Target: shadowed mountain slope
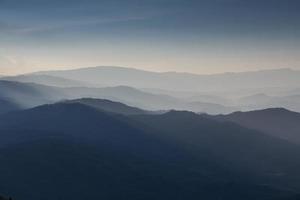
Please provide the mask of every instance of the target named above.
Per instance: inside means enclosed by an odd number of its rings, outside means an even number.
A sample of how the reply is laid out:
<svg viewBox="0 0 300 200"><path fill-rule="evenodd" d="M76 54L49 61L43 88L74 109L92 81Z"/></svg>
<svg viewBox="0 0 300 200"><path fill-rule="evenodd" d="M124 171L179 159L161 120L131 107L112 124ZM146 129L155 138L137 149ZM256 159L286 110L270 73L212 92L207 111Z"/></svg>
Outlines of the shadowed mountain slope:
<svg viewBox="0 0 300 200"><path fill-rule="evenodd" d="M204 152L215 157L215 161L231 167L237 170L244 169L249 169L248 173L259 172L264 177L267 185L277 182L282 178L290 181L296 177L293 174L298 170L294 167L300 164L298 157L299 153L298 146L292 144L265 134L238 126L232 123L219 122L197 115L193 113L173 111L162 115L146 116L133 116L136 120L169 134L159 135L176 141L178 145L182 145L200 155ZM292 159L293 164L289 165L285 159Z"/></svg>
<svg viewBox="0 0 300 200"><path fill-rule="evenodd" d="M265 132L273 136L285 139L291 142L294 142L300 144L300 113L294 112L281 108L272 108L268 109L246 112L237 112L227 115L219 115L214 117L215 119L234 122L243 126Z"/></svg>
<svg viewBox="0 0 300 200"><path fill-rule="evenodd" d="M19 110L20 108L20 106L16 105L17 104L11 102L7 100L4 100L0 99L0 114L5 113L12 111Z"/></svg>
<svg viewBox="0 0 300 200"><path fill-rule="evenodd" d="M135 107L128 106L125 104L108 100L103 99L83 98L82 99L78 99L66 101L63 103L78 103L86 105L100 110L100 111L104 111L108 112L121 114L128 115L147 114L147 113L150 114L151 113L150 111L146 111Z"/></svg>
<svg viewBox="0 0 300 200"><path fill-rule="evenodd" d="M197 199L202 198L216 200L221 198L226 199L272 199L276 197L294 195L300 186L300 178L296 173L300 166L299 155L299 147L290 143L233 124L214 121L189 112L178 112L174 111L161 115L137 115L125 116L113 115L79 103L60 103L42 106L28 110L11 113L0 116L0 159L1 163L0 170L7 173L1 173L0 191L20 199L80 199L84 198L109 199Z"/></svg>

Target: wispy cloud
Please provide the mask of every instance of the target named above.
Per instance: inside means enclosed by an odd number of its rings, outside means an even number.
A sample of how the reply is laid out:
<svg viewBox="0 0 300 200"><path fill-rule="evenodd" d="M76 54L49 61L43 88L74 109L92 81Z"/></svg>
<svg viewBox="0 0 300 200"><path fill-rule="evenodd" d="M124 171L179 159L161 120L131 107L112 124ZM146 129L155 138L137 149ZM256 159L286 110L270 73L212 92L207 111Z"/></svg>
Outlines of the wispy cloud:
<svg viewBox="0 0 300 200"><path fill-rule="evenodd" d="M149 16L130 16L129 17L125 17L103 18L86 19L76 20L63 20L51 22L45 22L44 24L38 23L40 24L19 25L9 24L4 22L0 22L0 32L6 32L17 34L30 34L35 33L52 31L64 29L68 29L82 27L95 26L108 25L116 23L119 23L133 21L138 21L145 20L149 18Z"/></svg>

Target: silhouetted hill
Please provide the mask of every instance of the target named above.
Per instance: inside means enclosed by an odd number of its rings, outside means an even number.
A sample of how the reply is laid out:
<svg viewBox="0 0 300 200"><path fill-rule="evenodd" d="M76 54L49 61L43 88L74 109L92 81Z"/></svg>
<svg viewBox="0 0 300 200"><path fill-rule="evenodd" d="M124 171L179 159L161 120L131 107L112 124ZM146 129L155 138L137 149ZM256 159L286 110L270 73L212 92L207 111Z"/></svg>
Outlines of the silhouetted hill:
<svg viewBox="0 0 300 200"><path fill-rule="evenodd" d="M129 106L125 104L108 100L103 99L83 98L82 99L78 99L66 101L63 103L79 103L98 109L101 111L105 111L113 113L123 114L126 115L130 115L145 114L150 113L150 111L146 111L138 108Z"/></svg>
<svg viewBox="0 0 300 200"><path fill-rule="evenodd" d="M224 184L221 177L217 176L212 179L207 177L204 172L209 169L209 163L198 172L189 171L190 166L199 165L199 161L195 161L192 156L179 149L171 143L155 138L111 115L98 111L82 104L75 103L73 104L57 104L38 107L30 110L8 114L1 118L1 142L2 150L0 154L1 163L0 170L7 172L1 175L0 190L5 191L19 198L32 199L51 199L55 198L72 199L92 198L117 199L123 198L128 199L164 199L168 198L177 199L187 198L192 199L194 195L214 195L210 192L203 194L206 183L215 184ZM215 173L226 174L220 169L216 169ZM232 191L227 193L233 195Z"/></svg>
<svg viewBox="0 0 300 200"><path fill-rule="evenodd" d="M0 116L0 128L10 129L29 130L40 130L49 132L53 132L68 133L73 136L96 137L99 130L104 131L108 128L113 133L117 133L122 130L126 130L127 125L125 123L118 123L109 115L103 112L99 112L98 110L80 103L58 103L56 104L45 105L34 108L28 110L11 113L4 115ZM118 125L116 124L120 124L120 128Z"/></svg>
<svg viewBox="0 0 300 200"><path fill-rule="evenodd" d="M281 108L272 108L268 109L246 112L237 112L227 115L223 115L215 116L216 119L234 122L246 127L262 131L276 137L282 138L287 140L293 142L300 144L300 113L294 112Z"/></svg>
<svg viewBox="0 0 300 200"><path fill-rule="evenodd" d="M284 107L284 108L298 112L300 111L300 95L279 96L271 96L263 94L258 94L254 95L248 96L238 99L237 101L240 106L245 110L256 110L268 108Z"/></svg>
<svg viewBox="0 0 300 200"><path fill-rule="evenodd" d="M193 113L172 111L161 115L133 115L127 116L113 115L83 104L73 102L40 106L32 109L6 114L0 116L0 159L1 163L0 168L1 174L0 191L13 196L17 199L30 199L34 200L45 199L84 199L88 198L101 199L205 199L217 200L221 198L226 199L272 199L276 197L286 197L294 194L300 189L300 178L297 172L300 166L299 147L288 142L274 138L264 134L229 123L223 123L205 118Z"/></svg>
<svg viewBox="0 0 300 200"><path fill-rule="evenodd" d="M147 93L137 89L125 86L118 86L116 87L94 88L68 88L64 90L67 95L74 98L83 97L91 97L96 98L107 99L124 103L128 105L141 108L147 110L171 110L169 109L187 110L197 112L203 112L211 114L222 113L230 113L236 109L216 104L211 103L199 102L190 102L180 99L166 95L158 94Z"/></svg>
<svg viewBox="0 0 300 200"><path fill-rule="evenodd" d="M270 179L264 184L272 184L279 181L272 180L273 178L278 179L284 178L291 179L296 178L291 174L296 173L294 166L300 164L298 159L296 157L299 152L298 147L256 131L237 126L233 123L217 122L195 114L194 113L173 111L162 115L146 116L134 116L135 119L144 123L158 130L164 131L168 135L160 134L159 137L165 137L177 141L179 145L183 145L188 148L196 151L195 154L200 155L204 153L204 155L212 154L215 158L216 162L220 161L224 166L229 165L237 170L244 169L249 169L253 172L261 172L265 178ZM289 159L293 157L292 162L294 163L289 165L283 156L284 153ZM264 159L263 164L261 163L261 159ZM276 163L276 167L274 167L274 163ZM292 173L288 175L291 171Z"/></svg>
<svg viewBox="0 0 300 200"><path fill-rule="evenodd" d="M5 185L1 181L0 188L10 192L18 199L30 199L35 200L42 199L49 200L62 198L63 199L72 199L76 200L88 198L117 200L122 198L127 199L174 199L178 200L185 199L197 199L202 198L216 200L220 198L227 199L270 199L274 197L290 195L289 193L273 189L266 186L253 185L242 182L227 182L228 178L215 174L211 174L211 171L216 172L216 168L207 172L209 165L204 163L198 163L191 158L184 157L167 147L158 146L154 146L155 148L160 147L150 156L146 154L144 149L148 149L151 142L143 148L144 142L140 145L135 143L130 145L138 145L141 152L118 146L100 145L92 145L82 142L51 138L53 139L35 141L28 143L24 143L16 147L3 149L0 153L1 159L4 163L0 168L7 172L1 175L3 181L5 181ZM166 157L166 153L175 157L174 158ZM160 150L160 154L156 153ZM199 168L195 168L196 164Z"/></svg>

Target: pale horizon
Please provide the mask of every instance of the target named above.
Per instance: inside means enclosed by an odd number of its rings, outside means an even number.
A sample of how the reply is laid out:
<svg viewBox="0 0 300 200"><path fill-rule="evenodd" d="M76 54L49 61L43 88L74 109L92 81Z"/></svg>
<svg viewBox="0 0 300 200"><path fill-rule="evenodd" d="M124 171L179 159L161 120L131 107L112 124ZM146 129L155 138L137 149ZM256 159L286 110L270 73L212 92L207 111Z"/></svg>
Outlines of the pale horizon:
<svg viewBox="0 0 300 200"><path fill-rule="evenodd" d="M170 0L143 1L125 0L110 1L106 0L97 1L91 0L84 3L78 0L68 1L42 1L30 0L25 3L21 3L15 0L0 1L0 74L9 75L26 73L36 71L76 68L84 66L125 66L152 71L173 71L203 74L249 71L276 68L287 68L300 69L300 43L299 2L295 0L284 1L274 0L268 0L263 2L256 0L251 1L231 0L194 0L190 1Z"/></svg>
<svg viewBox="0 0 300 200"><path fill-rule="evenodd" d="M0 76L15 76L31 74L40 73L40 72L61 71L76 70L80 69L101 68L109 67L114 68L120 68L136 70L158 73L183 73L197 75L214 75L230 73L241 73L254 72L269 71L286 70L299 71L300 69L296 68L286 67L270 68L252 69L240 71L239 70L235 71L223 71L217 72L205 73L189 71L169 70L170 71L148 69L141 67L124 66L110 65L97 65L95 66L79 66L73 67L67 66L59 67L43 68L42 66L41 70L27 71L16 73L10 73L4 74L6 73L0 73Z"/></svg>

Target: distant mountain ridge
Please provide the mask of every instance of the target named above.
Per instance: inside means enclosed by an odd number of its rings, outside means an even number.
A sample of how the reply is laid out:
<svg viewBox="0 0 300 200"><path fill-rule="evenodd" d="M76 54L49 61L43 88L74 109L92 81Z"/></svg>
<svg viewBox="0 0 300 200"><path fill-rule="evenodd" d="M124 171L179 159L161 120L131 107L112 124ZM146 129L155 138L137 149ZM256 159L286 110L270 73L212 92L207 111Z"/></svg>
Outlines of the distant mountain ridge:
<svg viewBox="0 0 300 200"><path fill-rule="evenodd" d="M230 121L242 125L242 126L258 130L279 138L285 139L291 142L295 143L300 144L300 113L290 111L286 109L282 108L270 108L268 109L251 111L247 112L237 112L227 115L220 115L212 117L212 118L224 121Z"/></svg>
<svg viewBox="0 0 300 200"><path fill-rule="evenodd" d="M74 80L78 80L95 84L111 86L124 85L139 88L158 88L168 90L199 91L213 91L231 90L242 88L253 88L276 87L299 87L300 83L299 77L300 75L300 71L288 69L281 69L234 73L229 73L206 75L202 75L186 73L172 72L162 72L164 73L145 71L136 69L119 67L103 67L82 68L78 69L57 71L49 71L33 73L36 75L50 75Z"/></svg>
<svg viewBox="0 0 300 200"><path fill-rule="evenodd" d="M267 108L286 107L284 108L289 109L295 111L300 112L300 94L296 95L292 95L286 96L285 95L279 96L272 96L261 93L262 94L257 94L244 97L237 100L238 104L245 110L257 110Z"/></svg>
<svg viewBox="0 0 300 200"><path fill-rule="evenodd" d="M146 111L135 107L129 106L125 104L108 100L104 99L84 98L80 99L78 99L65 101L62 103L69 103L73 104L74 103L78 103L83 104L89 106L93 108L99 109L100 111L104 111L112 113L116 113L120 114L129 115L148 114L152 112L149 111Z"/></svg>
<svg viewBox="0 0 300 200"><path fill-rule="evenodd" d="M195 112L213 114L226 114L240 110L245 111L275 107L283 107L295 111L300 111L300 96L297 92L300 85L300 71L289 69L282 69L266 70L247 72L201 75L188 73L166 72L153 72L135 69L119 67L105 67L99 67L83 68L71 70L53 71L38 72L14 77L6 77L9 79L22 82L29 82L42 83L47 85L63 87L68 94L64 98L68 99L73 98L99 98L122 102L129 105L139 107L148 110L166 110L170 109L187 110Z"/></svg>
<svg viewBox="0 0 300 200"><path fill-rule="evenodd" d="M170 109L187 110L198 112L206 112L211 114L220 113L228 113L235 109L224 106L210 103L200 102L187 102L181 99L165 95L154 94L146 92L126 86L122 86L99 88L77 87L68 87L64 88L48 86L34 83L24 83L0 80L0 99L7 99L23 108L28 108L48 103L53 103L59 101L70 99L89 98L108 99L108 100L121 102L131 106L138 107L147 110L168 110Z"/></svg>
<svg viewBox="0 0 300 200"><path fill-rule="evenodd" d="M24 83L1 80L0 81L0 99L8 101L12 104L16 105L20 108L28 108L47 103L52 103L61 99L65 97L65 96L62 91L58 88L32 83Z"/></svg>
<svg viewBox="0 0 300 200"><path fill-rule="evenodd" d="M14 81L19 82L30 83L34 83L51 86L62 87L75 87L84 86L88 85L88 84L78 81L53 76L49 75L35 75L31 74L29 75L23 74L25 75L12 76L0 77L1 80Z"/></svg>

